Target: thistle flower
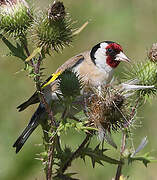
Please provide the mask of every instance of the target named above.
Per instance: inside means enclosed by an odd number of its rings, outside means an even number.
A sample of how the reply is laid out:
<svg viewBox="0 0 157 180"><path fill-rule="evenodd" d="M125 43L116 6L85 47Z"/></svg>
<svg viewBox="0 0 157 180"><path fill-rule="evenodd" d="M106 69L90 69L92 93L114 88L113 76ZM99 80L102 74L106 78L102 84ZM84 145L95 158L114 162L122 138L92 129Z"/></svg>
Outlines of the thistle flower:
<svg viewBox="0 0 157 180"><path fill-rule="evenodd" d="M58 51L62 49L65 45L69 45L69 44L71 41L72 37L71 22L66 13L65 10L63 3L62 3L58 1L52 4L47 13L39 13L41 14L37 17L36 18L32 27L31 30L32 37L37 47L43 47L43 50L48 54L50 49Z"/></svg>
<svg viewBox="0 0 157 180"><path fill-rule="evenodd" d="M20 38L25 36L27 32L28 27L31 25L32 19L32 13L29 8L27 3L23 0L1 0L0 3L0 29L2 34L10 36L16 38Z"/></svg>

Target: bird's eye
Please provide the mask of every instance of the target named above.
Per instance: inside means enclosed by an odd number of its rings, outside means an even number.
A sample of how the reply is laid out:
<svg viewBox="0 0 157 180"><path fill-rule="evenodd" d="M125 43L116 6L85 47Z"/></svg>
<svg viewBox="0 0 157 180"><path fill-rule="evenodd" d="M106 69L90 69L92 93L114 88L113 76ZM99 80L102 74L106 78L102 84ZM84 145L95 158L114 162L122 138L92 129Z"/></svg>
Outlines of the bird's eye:
<svg viewBox="0 0 157 180"><path fill-rule="evenodd" d="M114 56L116 55L116 51L114 49L110 48L108 48L107 51L107 55Z"/></svg>
<svg viewBox="0 0 157 180"><path fill-rule="evenodd" d="M111 53L113 50L110 48L107 49L108 53Z"/></svg>

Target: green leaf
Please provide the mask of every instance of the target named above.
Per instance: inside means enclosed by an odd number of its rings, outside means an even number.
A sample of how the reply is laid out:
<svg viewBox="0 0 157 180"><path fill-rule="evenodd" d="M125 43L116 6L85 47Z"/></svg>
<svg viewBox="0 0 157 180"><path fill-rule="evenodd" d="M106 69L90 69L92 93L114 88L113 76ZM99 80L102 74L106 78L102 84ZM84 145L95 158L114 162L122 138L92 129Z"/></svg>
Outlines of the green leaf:
<svg viewBox="0 0 157 180"><path fill-rule="evenodd" d="M94 150L90 148L87 146L84 148L81 154L81 158L85 161L85 156L87 156L91 158L93 168L94 168L96 163L101 164L99 165L103 165L102 161L103 162L106 162L112 164L120 164L121 162L108 156L104 155L104 152L108 150L106 149L101 149L99 148L100 144L98 144L95 148Z"/></svg>
<svg viewBox="0 0 157 180"><path fill-rule="evenodd" d="M54 177L52 178L55 180L62 180L60 179L69 180L80 180L78 179L70 177L74 175L78 173L67 173L65 174L58 174Z"/></svg>
<svg viewBox="0 0 157 180"><path fill-rule="evenodd" d="M147 152L149 153L145 153L144 155L139 156L131 157L131 155L129 155L128 160L128 164L129 164L135 161L141 161L145 166L146 168L148 163L157 162L157 160L153 157L149 155L151 153Z"/></svg>
<svg viewBox="0 0 157 180"><path fill-rule="evenodd" d="M2 35L0 35L0 37L4 43L9 49L10 50L12 55L19 58L23 60L24 60L28 57L24 54L24 49L23 45L21 45L18 43L17 42L15 47L9 40L8 40Z"/></svg>

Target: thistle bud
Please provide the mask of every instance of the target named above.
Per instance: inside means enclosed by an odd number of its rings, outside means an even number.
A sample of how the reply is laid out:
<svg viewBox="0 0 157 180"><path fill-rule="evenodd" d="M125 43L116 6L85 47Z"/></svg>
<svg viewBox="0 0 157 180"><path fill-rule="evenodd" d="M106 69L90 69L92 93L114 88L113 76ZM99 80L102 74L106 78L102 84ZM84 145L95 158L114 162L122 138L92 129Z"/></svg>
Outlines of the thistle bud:
<svg viewBox="0 0 157 180"><path fill-rule="evenodd" d="M154 62L157 62L157 43L154 43L151 48L148 55L149 59Z"/></svg>
<svg viewBox="0 0 157 180"><path fill-rule="evenodd" d="M147 59L147 61L132 65L131 69L125 73L128 80L134 79L137 80L139 85L144 86L151 86L154 88L148 88L140 89L137 91L135 93L142 98L146 98L157 93L157 63L154 63L154 61L151 61Z"/></svg>
<svg viewBox="0 0 157 180"><path fill-rule="evenodd" d="M80 92L82 88L82 84L81 80L77 74L69 70L66 70L66 71L62 73L59 77L59 89L64 97L75 97L81 94L80 93Z"/></svg>
<svg viewBox="0 0 157 180"><path fill-rule="evenodd" d="M16 38L20 38L25 36L28 28L31 25L32 19L31 11L30 11L27 3L23 0L1 0L0 3L0 29L2 34L10 36Z"/></svg>
<svg viewBox="0 0 157 180"><path fill-rule="evenodd" d="M64 4L58 1L56 2L54 2L48 11L49 12L44 13L40 13L38 17L37 16L31 29L31 31L32 37L37 47L43 47L44 52L49 53L49 51L50 49L58 51L63 49L64 46L69 44L71 42L72 36L71 22L68 17L65 11Z"/></svg>

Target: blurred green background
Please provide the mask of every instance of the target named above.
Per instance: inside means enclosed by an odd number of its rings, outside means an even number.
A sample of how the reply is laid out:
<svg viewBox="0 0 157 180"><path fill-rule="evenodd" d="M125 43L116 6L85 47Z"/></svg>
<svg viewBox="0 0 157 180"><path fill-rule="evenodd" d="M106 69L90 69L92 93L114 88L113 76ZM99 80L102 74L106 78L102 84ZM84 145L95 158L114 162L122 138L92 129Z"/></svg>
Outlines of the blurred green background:
<svg viewBox="0 0 157 180"><path fill-rule="evenodd" d="M88 20L89 24L74 40L71 47L67 47L62 54L55 54L51 57L47 57L44 67L46 68L45 75L48 76L61 64L70 57L81 52L89 49L94 45L103 40L112 40L120 43L123 47L125 53L134 61L140 61L146 58L147 52L153 42L156 42L157 38L157 12L156 10L157 4L156 0L100 0L65 0L64 3L71 15L72 19L76 21L76 27L79 27ZM21 113L17 112L16 107L34 92L35 88L32 80L27 77L25 72L16 73L23 67L23 63L19 60L4 55L9 51L3 44L1 40L0 43L0 99L0 179L3 180L41 180L45 179L40 161L35 160L36 154L41 151L41 147L34 145L42 143L42 133L40 127L35 131L22 150L17 156L11 146L26 125L32 114L35 110L36 106L33 106ZM143 137L148 136L149 143L142 153L149 151L151 151L154 156L157 157L157 145L156 136L157 138L156 124L157 110L156 112L157 100L154 98L150 103L146 103L144 107L141 108L138 115L142 123L139 128L133 129L133 140L136 148ZM83 180L94 180L96 179L111 180L116 171L116 166L104 163L104 167L97 165L94 170L89 160L85 164L79 159L74 161L71 168L72 172L79 172L76 176ZM137 162L128 167L124 168L124 175L129 175L131 180L157 180L156 176L157 164L153 163L149 165L146 169L143 164ZM75 148L83 138L80 133L71 132L66 135L65 141L67 138L69 143ZM35 6L37 6L45 10L52 1L48 0L43 1L34 1ZM116 74L122 73L125 65L121 64ZM119 145L121 135L117 133L114 136ZM98 142L97 138L94 139L95 146Z"/></svg>

